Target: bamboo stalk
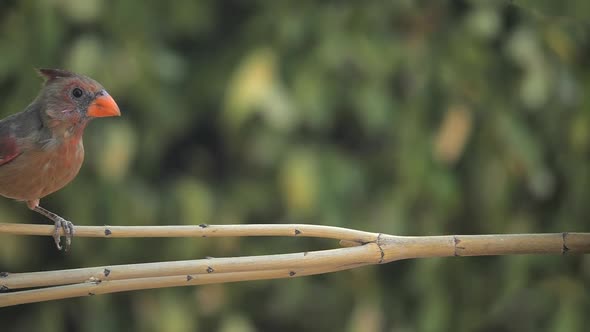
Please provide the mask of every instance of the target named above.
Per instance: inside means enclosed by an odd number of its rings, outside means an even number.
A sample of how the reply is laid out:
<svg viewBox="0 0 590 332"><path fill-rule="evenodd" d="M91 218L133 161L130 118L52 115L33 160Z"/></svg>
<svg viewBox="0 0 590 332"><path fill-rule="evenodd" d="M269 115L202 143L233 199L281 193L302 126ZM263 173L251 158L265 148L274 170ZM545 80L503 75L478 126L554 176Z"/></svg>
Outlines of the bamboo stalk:
<svg viewBox="0 0 590 332"><path fill-rule="evenodd" d="M379 241L384 252L384 262L405 259L431 257L460 256L514 255L521 254L585 254L590 253L590 233L565 233L531 234L502 234L480 235L459 235L412 237L381 235Z"/></svg>
<svg viewBox="0 0 590 332"><path fill-rule="evenodd" d="M357 264L377 264L381 258L381 252L378 246L374 244L370 246L361 246L301 253L223 258L215 258L192 260L135 264L120 265L26 273L7 273L0 277L0 287L11 290L23 288L42 287L80 283L91 281L102 281L180 275L201 275L238 272L251 272L269 270L313 268L320 266L336 268Z"/></svg>
<svg viewBox="0 0 590 332"><path fill-rule="evenodd" d="M302 269L289 269L234 272L214 274L180 275L103 281L90 281L83 283L37 289L4 294L0 294L0 307L62 299L136 290L140 290L184 286L191 286L218 283L222 283L299 277L339 271L364 266L361 264L357 265L342 266L338 269L330 269L326 267L318 267Z"/></svg>
<svg viewBox="0 0 590 332"><path fill-rule="evenodd" d="M590 233L517 234L422 236L397 236L366 232L330 226L296 224L298 225L256 225L140 226L76 226L76 237L172 237L285 236L303 236L339 239L344 248L288 254L207 259L138 264L133 264L28 273L0 273L0 290L11 290L32 287L45 287L40 289L11 292L0 295L0 307L4 306L73 297L133 290L223 282L283 278L339 271L367 265L386 263L403 259L432 257L530 254L567 254L590 253ZM53 226L39 225L0 224L0 233L22 235L52 235Z"/></svg>
<svg viewBox="0 0 590 332"><path fill-rule="evenodd" d="M273 236L314 237L352 241L360 244L376 240L378 233L374 233L331 226L303 224L255 224L233 225L212 225L202 224L200 225L148 226L75 226L75 237L84 237L121 238L152 237L239 237L262 236ZM0 223L0 234L52 236L55 229L53 225L19 224ZM60 231L63 237L63 230Z"/></svg>

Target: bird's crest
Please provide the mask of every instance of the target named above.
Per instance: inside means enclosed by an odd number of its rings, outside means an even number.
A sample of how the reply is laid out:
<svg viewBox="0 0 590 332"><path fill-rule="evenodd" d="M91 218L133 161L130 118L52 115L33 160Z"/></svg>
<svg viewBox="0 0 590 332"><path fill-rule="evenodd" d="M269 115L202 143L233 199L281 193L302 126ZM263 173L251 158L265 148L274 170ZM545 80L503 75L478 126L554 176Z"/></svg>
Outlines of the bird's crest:
<svg viewBox="0 0 590 332"><path fill-rule="evenodd" d="M37 71L41 77L45 79L47 81L58 78L70 77L75 76L75 74L66 70L58 69L39 68Z"/></svg>

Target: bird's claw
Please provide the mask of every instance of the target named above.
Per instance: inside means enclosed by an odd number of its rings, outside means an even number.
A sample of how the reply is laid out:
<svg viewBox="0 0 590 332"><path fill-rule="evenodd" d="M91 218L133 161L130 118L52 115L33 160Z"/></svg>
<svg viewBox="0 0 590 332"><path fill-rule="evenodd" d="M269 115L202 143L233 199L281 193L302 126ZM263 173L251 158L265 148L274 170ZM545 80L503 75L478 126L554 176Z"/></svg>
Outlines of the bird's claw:
<svg viewBox="0 0 590 332"><path fill-rule="evenodd" d="M60 244L61 240L60 239L60 228L64 230L65 240L66 238L64 251L68 251L69 250L74 233L74 227L73 223L60 217L55 222L55 228L53 236L56 245L58 250L62 250L62 246Z"/></svg>

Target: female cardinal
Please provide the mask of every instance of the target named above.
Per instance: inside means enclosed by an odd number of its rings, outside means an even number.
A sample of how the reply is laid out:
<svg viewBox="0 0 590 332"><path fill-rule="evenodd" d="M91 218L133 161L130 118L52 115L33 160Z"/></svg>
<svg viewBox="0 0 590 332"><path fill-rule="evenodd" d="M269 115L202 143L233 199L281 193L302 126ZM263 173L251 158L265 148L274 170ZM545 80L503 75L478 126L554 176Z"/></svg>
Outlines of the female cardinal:
<svg viewBox="0 0 590 332"><path fill-rule="evenodd" d="M0 195L22 201L26 201L29 208L45 216L55 222L55 230L53 236L58 249L61 250L60 241L60 228L63 228L66 238L66 250L69 248L74 231L73 223L39 206L40 199L60 189L70 182L77 174L83 161L84 153L82 138L83 131L90 120L97 117L119 116L120 112L116 103L99 83L90 78L67 71L56 69L38 69L39 74L46 80L36 99L23 111L0 120Z"/></svg>

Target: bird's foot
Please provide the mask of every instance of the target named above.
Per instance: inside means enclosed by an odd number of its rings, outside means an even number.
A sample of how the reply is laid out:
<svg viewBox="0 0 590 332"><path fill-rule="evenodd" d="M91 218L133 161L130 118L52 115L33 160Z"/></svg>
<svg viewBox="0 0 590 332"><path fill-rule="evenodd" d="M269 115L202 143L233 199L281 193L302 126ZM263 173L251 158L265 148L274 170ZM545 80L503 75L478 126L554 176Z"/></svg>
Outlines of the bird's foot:
<svg viewBox="0 0 590 332"><path fill-rule="evenodd" d="M55 229L53 235L54 240L58 250L61 250L62 248L60 244L60 228L64 229L64 234L66 241L65 251L69 250L74 233L74 226L72 222L68 221L56 214L52 212L45 209L38 205L39 201L38 199L36 200L27 202L29 208L50 219L55 222Z"/></svg>
<svg viewBox="0 0 590 332"><path fill-rule="evenodd" d="M60 217L55 220L55 228L53 236L56 245L58 250L62 250L62 246L60 244L61 240L60 239L60 228L64 230L65 242L65 246L64 251L68 251L71 245L71 242L74 235L74 227L73 223Z"/></svg>

